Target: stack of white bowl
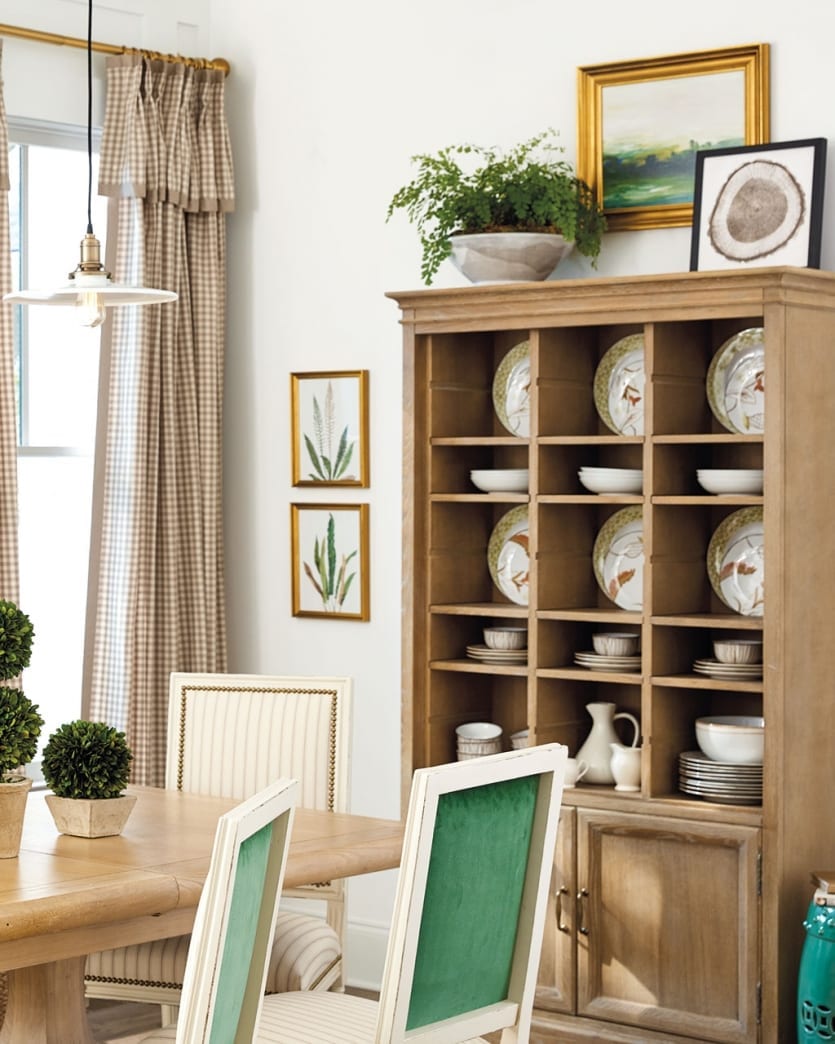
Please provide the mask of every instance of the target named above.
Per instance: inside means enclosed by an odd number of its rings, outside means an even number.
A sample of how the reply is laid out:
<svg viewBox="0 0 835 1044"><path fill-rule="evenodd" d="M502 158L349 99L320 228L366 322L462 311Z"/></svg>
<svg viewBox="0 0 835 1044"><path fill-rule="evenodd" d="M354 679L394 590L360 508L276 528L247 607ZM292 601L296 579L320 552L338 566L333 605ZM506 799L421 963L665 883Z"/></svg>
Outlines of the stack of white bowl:
<svg viewBox="0 0 835 1044"><path fill-rule="evenodd" d="M613 493L640 494L643 490L643 473L641 469L584 466L579 469L578 476L581 483L588 490L595 493Z"/></svg>
<svg viewBox="0 0 835 1044"><path fill-rule="evenodd" d="M762 769L764 738L763 717L738 715L700 717L695 724L696 737L699 750L682 753L679 758L679 786L683 792L719 803L758 804L762 801Z"/></svg>
<svg viewBox="0 0 835 1044"><path fill-rule="evenodd" d="M510 737L511 747L513 750L524 749L529 745L529 728L526 727L511 734Z"/></svg>
<svg viewBox="0 0 835 1044"><path fill-rule="evenodd" d="M529 485L529 469L475 469L470 471L470 478L474 485L483 492L527 492Z"/></svg>
<svg viewBox="0 0 835 1044"><path fill-rule="evenodd" d="M716 495L758 495L763 493L763 469L697 469L696 473L698 482L706 491Z"/></svg>
<svg viewBox="0 0 835 1044"><path fill-rule="evenodd" d="M497 724L482 722L472 722L460 725L456 728L457 748L457 760L464 760L501 752L503 729Z"/></svg>

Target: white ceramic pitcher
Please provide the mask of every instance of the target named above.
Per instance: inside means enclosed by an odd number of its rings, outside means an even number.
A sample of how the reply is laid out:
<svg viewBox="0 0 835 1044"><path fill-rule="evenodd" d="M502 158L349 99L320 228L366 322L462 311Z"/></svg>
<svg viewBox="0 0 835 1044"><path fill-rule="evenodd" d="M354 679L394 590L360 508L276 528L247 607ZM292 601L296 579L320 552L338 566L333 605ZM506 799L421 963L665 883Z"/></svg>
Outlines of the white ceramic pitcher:
<svg viewBox="0 0 835 1044"><path fill-rule="evenodd" d="M628 719L634 727L634 735L631 746L636 748L640 732L639 721L629 712L616 712L616 704L607 702L587 703L586 708L593 720L591 732L576 754L578 760L584 760L589 767L585 777L585 783L613 784L614 780L611 769L611 744L619 743L619 738L614 728L613 721L620 719Z"/></svg>
<svg viewBox="0 0 835 1044"><path fill-rule="evenodd" d="M640 747L628 747L618 743L610 743L611 752L610 765L616 791L636 792L640 790L641 774L641 759L642 753Z"/></svg>

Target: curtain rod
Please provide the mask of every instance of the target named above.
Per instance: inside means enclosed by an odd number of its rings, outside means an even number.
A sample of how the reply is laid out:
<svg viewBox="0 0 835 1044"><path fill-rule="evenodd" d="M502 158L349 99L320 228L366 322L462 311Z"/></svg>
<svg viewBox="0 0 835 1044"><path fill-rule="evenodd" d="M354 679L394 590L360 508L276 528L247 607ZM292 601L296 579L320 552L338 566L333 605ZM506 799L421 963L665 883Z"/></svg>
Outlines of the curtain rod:
<svg viewBox="0 0 835 1044"><path fill-rule="evenodd" d="M220 58L211 59L191 58L93 41L91 45L93 51L112 55L131 54L139 54L151 59L181 63L197 67L220 70L228 77L230 71L230 64L226 59ZM0 24L0 35L22 38L34 41L87 49L87 40L85 39L15 26Z"/></svg>

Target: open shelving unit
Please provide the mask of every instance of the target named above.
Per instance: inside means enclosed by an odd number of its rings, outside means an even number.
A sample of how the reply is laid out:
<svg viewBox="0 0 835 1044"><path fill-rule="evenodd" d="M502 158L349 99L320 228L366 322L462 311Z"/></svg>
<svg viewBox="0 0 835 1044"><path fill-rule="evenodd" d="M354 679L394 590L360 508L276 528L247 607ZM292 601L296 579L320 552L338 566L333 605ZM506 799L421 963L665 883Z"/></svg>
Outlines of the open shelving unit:
<svg viewBox="0 0 835 1044"><path fill-rule="evenodd" d="M811 869L835 858L833 843L815 820L815 796L829 792L835 779L823 717L833 706L826 661L835 591L835 478L826 461L835 439L835 412L826 401L835 376L835 274L777 268L392 293L401 309L404 339L404 498L403 789L406 796L414 768L455 760L455 726L467 721L495 721L509 734L528 726L531 743L559 741L574 755L592 726L585 705L604 700L640 718L643 750L641 792L632 796L598 784L566 791L532 1040L784 1041L794 1034L794 993ZM707 714L763 714L766 740L762 805L710 803L678 790L678 756L696 749L695 720ZM712 534L730 513L755 506L763 510L767 612L753 617L730 610L713 591L705 561ZM724 429L711 411L704 384L712 361L730 337L754 326L763 328L767 387L764 431L741 435ZM622 610L604 593L593 574L593 543L607 520L627 506L640 513L645 543L641 608ZM644 340L643 434L615 434L602 421L593 391L596 370L613 343L639 332ZM529 604L516 604L493 583L486 559L491 533L508 510L528 507ZM503 358L524 341L530 346L530 434L522 439L504 428L493 405L493 381ZM693 673L693 660L711 655L712 638L733 634L764 637L763 681L720 680ZM573 660L602 629L635 631L641 638L641 670L630 674L585 670ZM528 626L528 665L485 664L466 657L466 645L481 642L484 625L498 621ZM764 468L765 495L710 496L697 484L696 469ZM577 470L590 465L644 469L643 495L592 494L579 485ZM468 478L475 468L529 468L529 493L479 493Z"/></svg>

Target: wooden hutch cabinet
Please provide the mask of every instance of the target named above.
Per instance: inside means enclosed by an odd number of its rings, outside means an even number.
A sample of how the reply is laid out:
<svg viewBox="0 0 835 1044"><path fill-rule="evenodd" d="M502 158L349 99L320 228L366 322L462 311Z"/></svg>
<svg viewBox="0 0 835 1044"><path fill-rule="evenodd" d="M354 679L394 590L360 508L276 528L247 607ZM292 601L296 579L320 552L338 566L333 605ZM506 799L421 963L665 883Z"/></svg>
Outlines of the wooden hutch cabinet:
<svg viewBox="0 0 835 1044"><path fill-rule="evenodd" d="M509 735L528 726L530 743L560 741L575 754L592 727L586 704L609 701L641 720L642 778L638 794L582 782L565 793L531 1041L699 1041L784 1043L794 1038L796 979L813 868L835 862L835 832L828 812L834 787L832 661L835 584L835 274L803 269L775 268L391 293L401 309L404 338L404 477L403 794L416 767L455 760L457 724L492 720ZM679 754L696 750L695 720L709 714L761 714L766 722L761 802L710 801L679 788ZM733 611L718 596L705 561L718 526L743 507L760 510L766 598L762 616ZM759 328L768 408L747 434L718 423L705 390L712 362L735 334ZM595 578L593 547L608 519L629 506L643 525L643 582L638 605L621 609ZM643 334L643 383L631 391L644 409L642 431L610 430L595 403L595 373L613 344L632 334ZM493 582L487 553L500 519L526 505L529 565L527 605L510 598ZM529 419L524 437L512 433L498 418L492 392L497 369L523 341L529 362ZM729 680L695 673L695 660L712 656L712 640L723 635L763 637L763 680ZM641 638L641 665L626 673L589 670L573 659L599 630L632 630ZM501 621L528 627L528 663L495 664L467 656L487 625ZM764 495L711 495L696 483L697 468L764 468ZM643 469L643 494L590 494L577 480L583 465ZM471 483L470 470L485 468L529 468L529 492L483 493Z"/></svg>

